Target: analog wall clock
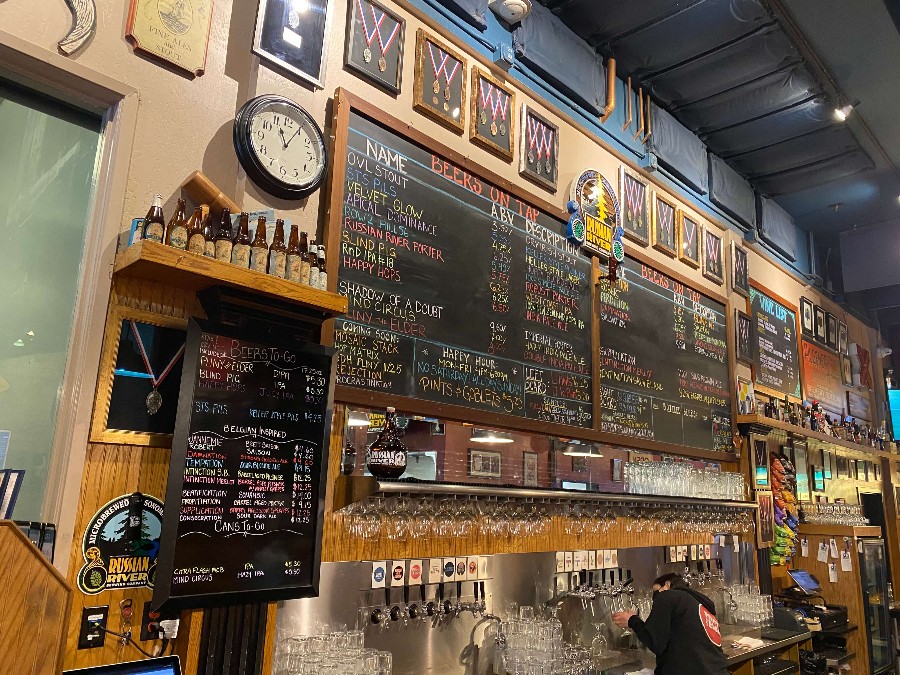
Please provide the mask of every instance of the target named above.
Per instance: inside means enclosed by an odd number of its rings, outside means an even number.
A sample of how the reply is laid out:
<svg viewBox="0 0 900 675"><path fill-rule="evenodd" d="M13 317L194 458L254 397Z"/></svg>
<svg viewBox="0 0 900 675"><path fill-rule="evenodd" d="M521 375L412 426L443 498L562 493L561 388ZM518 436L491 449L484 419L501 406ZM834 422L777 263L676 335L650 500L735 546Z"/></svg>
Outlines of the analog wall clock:
<svg viewBox="0 0 900 675"><path fill-rule="evenodd" d="M318 188L324 179L327 163L326 148L322 132L318 125L305 109L287 98L275 95L263 95L250 100L238 112L234 122L233 140L238 159L251 180L263 189L277 197L287 199L300 199Z"/></svg>

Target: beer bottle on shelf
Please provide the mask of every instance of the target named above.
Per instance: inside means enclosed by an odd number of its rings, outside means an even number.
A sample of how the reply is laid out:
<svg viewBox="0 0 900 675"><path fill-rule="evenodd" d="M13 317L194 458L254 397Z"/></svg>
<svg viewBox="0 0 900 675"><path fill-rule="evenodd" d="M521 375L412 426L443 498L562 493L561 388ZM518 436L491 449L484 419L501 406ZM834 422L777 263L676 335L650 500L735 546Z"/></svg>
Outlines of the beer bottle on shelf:
<svg viewBox="0 0 900 675"><path fill-rule="evenodd" d="M308 285L310 281L309 248L308 237L306 231L300 234L300 246L301 258L300 267L299 282Z"/></svg>
<svg viewBox="0 0 900 675"><path fill-rule="evenodd" d="M187 220L185 211L186 207L184 199L180 198L177 201L176 211L169 223L167 227L165 243L174 248L181 250L185 250L187 246Z"/></svg>
<svg viewBox="0 0 900 675"><path fill-rule="evenodd" d="M320 244L318 247L317 257L318 261L318 268L319 270L317 287L322 290L327 290L327 275L325 255L325 246Z"/></svg>
<svg viewBox="0 0 900 675"><path fill-rule="evenodd" d="M376 478L383 478L390 479L399 477L406 471L407 461L407 450L400 440L401 433L396 424L396 410L392 407L387 407L385 424L377 439L366 450L366 466L369 472Z"/></svg>
<svg viewBox="0 0 900 675"><path fill-rule="evenodd" d="M200 255L204 255L206 242L204 232L203 211L202 207L197 207L187 224L187 250Z"/></svg>
<svg viewBox="0 0 900 675"><path fill-rule="evenodd" d="M214 220L211 212L207 212L204 219L204 231L205 243L204 256L211 258L215 258L215 243L218 231L218 228Z"/></svg>
<svg viewBox="0 0 900 675"><path fill-rule="evenodd" d="M251 240L249 234L249 214L246 212L241 212L239 219L239 223L238 232L233 241L231 260L232 264L244 269L248 269L250 265L250 256Z"/></svg>
<svg viewBox="0 0 900 675"><path fill-rule="evenodd" d="M266 218L263 216L259 216L254 238L251 246L250 259L250 268L255 271L266 273L268 264L268 246L266 238Z"/></svg>
<svg viewBox="0 0 900 675"><path fill-rule="evenodd" d="M301 268L301 264L303 256L300 247L300 240L298 226L292 223L291 228L287 251L287 279L293 281L300 281Z"/></svg>
<svg viewBox="0 0 900 675"><path fill-rule="evenodd" d="M281 279L286 277L286 266L287 250L284 240L284 221L281 219L277 219L273 238L273 242L269 250L269 258L268 273Z"/></svg>
<svg viewBox="0 0 900 675"><path fill-rule="evenodd" d="M155 193L150 207L142 225L142 239L162 243L165 236L165 225L162 207L162 196Z"/></svg>
<svg viewBox="0 0 900 675"><path fill-rule="evenodd" d="M308 284L314 288L318 288L319 271L317 250L318 252L318 247L315 241L312 241L309 247L308 259L309 267Z"/></svg>
<svg viewBox="0 0 900 675"><path fill-rule="evenodd" d="M352 442L348 439L342 451L341 466L341 474L348 476L354 473L356 466L356 462L357 452Z"/></svg>
<svg viewBox="0 0 900 675"><path fill-rule="evenodd" d="M220 261L227 262L231 262L233 243L233 233L231 221L231 214L229 208L223 208L218 230L215 237L215 258Z"/></svg>

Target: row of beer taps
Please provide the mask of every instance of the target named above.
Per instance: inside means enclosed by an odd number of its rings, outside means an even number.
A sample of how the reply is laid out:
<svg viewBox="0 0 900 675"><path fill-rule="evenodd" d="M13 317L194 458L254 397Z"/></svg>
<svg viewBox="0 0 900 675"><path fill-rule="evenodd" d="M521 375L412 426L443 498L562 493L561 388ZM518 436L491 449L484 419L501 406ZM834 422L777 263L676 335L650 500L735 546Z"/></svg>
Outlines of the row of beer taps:
<svg viewBox="0 0 900 675"><path fill-rule="evenodd" d="M560 595L558 601L565 597L575 597L581 599L584 609L593 600L598 597L616 598L623 595L633 596L635 590L633 586L634 580L630 571L619 568L615 570L606 570L590 571L582 570L579 574L580 583L576 585L569 591Z"/></svg>
<svg viewBox="0 0 900 675"><path fill-rule="evenodd" d="M692 572L689 565L685 565L682 577L689 587L700 587L709 584L710 582L717 581L724 585L725 576L723 564L721 558L715 558L715 570L712 570L712 561L708 559L705 562L705 572L703 561L696 561L696 572Z"/></svg>
<svg viewBox="0 0 900 675"><path fill-rule="evenodd" d="M427 598L426 584L418 584L419 600L411 599L411 589L409 585L403 586L403 601L398 603L392 602L391 587L385 587L385 604L368 610L368 623L384 631L393 626L411 626L431 623L432 628L437 628L470 612L473 618L497 619L487 611L487 602L484 581L472 581L474 599L463 601L463 582L458 580L455 584L455 600L452 591L445 596L445 582L438 583L435 597Z"/></svg>

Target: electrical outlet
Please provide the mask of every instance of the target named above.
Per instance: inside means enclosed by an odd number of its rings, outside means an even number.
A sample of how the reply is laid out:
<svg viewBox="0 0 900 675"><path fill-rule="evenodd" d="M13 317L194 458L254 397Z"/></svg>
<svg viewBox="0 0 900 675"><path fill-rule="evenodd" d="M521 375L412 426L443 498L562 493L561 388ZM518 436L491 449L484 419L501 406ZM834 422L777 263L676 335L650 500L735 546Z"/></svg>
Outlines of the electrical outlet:
<svg viewBox="0 0 900 675"><path fill-rule="evenodd" d="M148 625L152 622L158 623L160 619L160 612L151 612L151 601L146 601L143 605L143 609L141 617L140 630L140 641L147 641L160 639L158 631L151 632Z"/></svg>
<svg viewBox="0 0 900 675"><path fill-rule="evenodd" d="M83 608L79 633L78 646L78 650L99 648L103 646L105 642L106 632L100 628L107 629L109 610L109 606L100 606L96 607L87 607ZM96 624L100 624L98 628Z"/></svg>

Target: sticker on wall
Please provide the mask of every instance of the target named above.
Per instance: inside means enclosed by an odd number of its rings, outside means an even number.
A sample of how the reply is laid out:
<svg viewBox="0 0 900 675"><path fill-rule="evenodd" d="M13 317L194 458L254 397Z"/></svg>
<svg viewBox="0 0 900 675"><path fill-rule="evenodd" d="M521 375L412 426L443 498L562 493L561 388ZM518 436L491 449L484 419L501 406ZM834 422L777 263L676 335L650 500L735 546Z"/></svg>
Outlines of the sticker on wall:
<svg viewBox="0 0 900 675"><path fill-rule="evenodd" d="M417 29L413 104L414 109L433 118L460 133L464 130L466 117L466 83L467 69L466 62L461 55L421 29Z"/></svg>
<svg viewBox="0 0 900 675"><path fill-rule="evenodd" d="M723 254L723 247L722 238L715 234L710 228L705 228L703 236L703 276L713 281L720 285L724 283Z"/></svg>
<svg viewBox="0 0 900 675"><path fill-rule="evenodd" d="M349 5L345 65L362 76L394 93L400 93L402 70L405 20L373 0L353 0Z"/></svg>
<svg viewBox="0 0 900 675"><path fill-rule="evenodd" d="M211 0L132 0L126 28L126 38L133 46L135 50L147 53L195 76L204 74L213 8Z"/></svg>
<svg viewBox="0 0 900 675"><path fill-rule="evenodd" d="M522 104L519 174L547 188L552 191L556 191L558 172L558 127L531 108L526 104Z"/></svg>
<svg viewBox="0 0 900 675"><path fill-rule="evenodd" d="M150 587L154 585L164 504L152 495L134 495L123 495L106 503L88 521L82 540L82 555L85 562L77 575L76 584L83 594L94 595L107 590Z"/></svg>
<svg viewBox="0 0 900 675"><path fill-rule="evenodd" d="M658 250L672 257L677 257L677 237L676 232L677 210L676 204L656 193L653 204L653 247Z"/></svg>
<svg viewBox="0 0 900 675"><path fill-rule="evenodd" d="M619 176L619 193L622 198L624 208L622 212L621 224L626 237L639 244L645 246L649 245L651 221L650 192L647 182L636 173L623 165L620 169Z"/></svg>
<svg viewBox="0 0 900 675"><path fill-rule="evenodd" d="M514 154L515 114L515 94L499 80L483 70L473 66L472 75L470 140L507 160L511 160Z"/></svg>
<svg viewBox="0 0 900 675"><path fill-rule="evenodd" d="M619 204L611 184L597 170L589 169L582 172L573 183L570 198L577 205L578 214L583 224L584 239L580 246L589 254L609 259L612 248L613 239L619 225Z"/></svg>

